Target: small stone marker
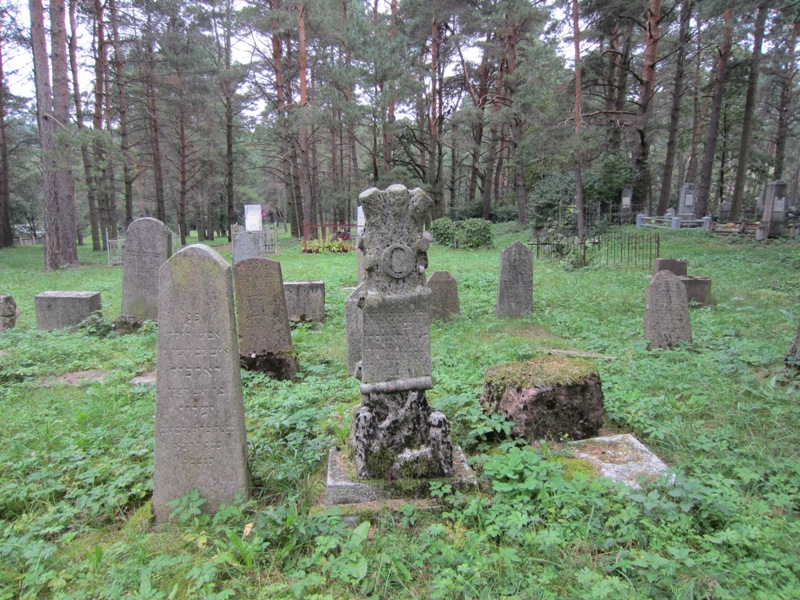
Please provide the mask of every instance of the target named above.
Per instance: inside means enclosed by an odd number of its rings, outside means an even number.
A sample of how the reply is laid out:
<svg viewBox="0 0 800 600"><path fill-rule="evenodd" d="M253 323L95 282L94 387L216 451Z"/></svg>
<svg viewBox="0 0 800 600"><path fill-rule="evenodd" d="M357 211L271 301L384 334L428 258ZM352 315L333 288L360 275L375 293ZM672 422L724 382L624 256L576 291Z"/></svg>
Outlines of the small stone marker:
<svg viewBox="0 0 800 600"><path fill-rule="evenodd" d="M502 251L501 256L496 313L497 317L528 317L532 314L533 292L533 264L532 251L521 242L516 241Z"/></svg>
<svg viewBox="0 0 800 600"><path fill-rule="evenodd" d="M205 245L196 244L183 248L160 268L159 310L153 506L156 522L167 522L172 510L167 504L197 488L206 502L201 509L212 514L223 503L232 503L239 494L246 500L250 492L250 479L235 316L231 268L219 254Z"/></svg>
<svg viewBox="0 0 800 600"><path fill-rule="evenodd" d="M10 295L4 294L0 294L0 334L15 327L17 316L17 307L14 298Z"/></svg>
<svg viewBox="0 0 800 600"><path fill-rule="evenodd" d="M660 271L664 270L669 271L678 276L686 276L687 272L688 264L686 259L660 258L655 258L654 275Z"/></svg>
<svg viewBox="0 0 800 600"><path fill-rule="evenodd" d="M604 398L597 369L588 361L560 356L544 356L525 362L516 362L490 367L485 374L481 404L486 412L503 414L513 422L512 434L533 441L543 438L556 440L566 436L572 439L583 439L596 435L603 423Z"/></svg>
<svg viewBox="0 0 800 600"><path fill-rule="evenodd" d="M233 241L233 249L232 256L234 265L249 258L262 257L266 254L267 248L267 230L259 231L241 231L234 236Z"/></svg>
<svg viewBox="0 0 800 600"><path fill-rule="evenodd" d="M360 369L360 364L362 357L362 349L363 317L362 308L364 300L364 285L362 282L344 301L347 354L347 366L349 375L361 377L357 373L357 369Z"/></svg>
<svg viewBox="0 0 800 600"><path fill-rule="evenodd" d="M681 276L680 279L684 285L687 296L687 300L691 306L703 307L709 304L711 297L711 285L712 281L710 277L694 276Z"/></svg>
<svg viewBox="0 0 800 600"><path fill-rule="evenodd" d="M123 287L120 317L127 320L157 320L158 312L158 302L159 268L172 254L172 232L160 221L153 218L140 218L133 221L127 229L123 257Z"/></svg>
<svg viewBox="0 0 800 600"><path fill-rule="evenodd" d="M294 380L297 370L297 358L293 349L283 284L281 266L279 262L262 257L245 259L234 266L234 278L236 294L236 303L239 328L239 349L241 366L249 370L262 372L277 380Z"/></svg>
<svg viewBox="0 0 800 600"><path fill-rule="evenodd" d="M613 481L622 483L634 489L641 488L640 480L653 481L662 478L668 478L672 484L676 476L670 472L666 464L635 437L629 434L621 434L571 442L573 456L587 461L597 468L603 476Z"/></svg>
<svg viewBox="0 0 800 600"><path fill-rule="evenodd" d="M101 292L83 291L46 291L34 296L37 324L37 328L47 330L53 330L76 326L94 313L102 310Z"/></svg>
<svg viewBox="0 0 800 600"><path fill-rule="evenodd" d="M800 371L800 326L799 324L795 339L789 351L785 356L784 361L787 367L795 369L796 371Z"/></svg>
<svg viewBox="0 0 800 600"><path fill-rule="evenodd" d="M451 316L460 314L460 306L458 292L457 282L448 271L435 271L431 276L426 285L431 289L431 295L430 314L431 320L439 320L446 321L450 320Z"/></svg>
<svg viewBox="0 0 800 600"><path fill-rule="evenodd" d="M325 319L325 281L297 281L295 282L284 282L283 286L289 322L301 322L322 323Z"/></svg>
<svg viewBox="0 0 800 600"><path fill-rule="evenodd" d="M657 348L670 348L684 342L691 342L692 338L688 301L684 284L679 277L668 271L660 271L654 275L646 292L646 306L644 318L644 337L649 342L648 349Z"/></svg>

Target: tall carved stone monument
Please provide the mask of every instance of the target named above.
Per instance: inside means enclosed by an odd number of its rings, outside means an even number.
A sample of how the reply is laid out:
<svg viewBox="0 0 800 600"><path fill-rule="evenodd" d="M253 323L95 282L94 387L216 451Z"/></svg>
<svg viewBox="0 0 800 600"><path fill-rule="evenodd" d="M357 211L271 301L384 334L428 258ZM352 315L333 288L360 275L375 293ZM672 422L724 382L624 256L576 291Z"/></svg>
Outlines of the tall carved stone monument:
<svg viewBox="0 0 800 600"><path fill-rule="evenodd" d="M242 368L262 372L277 380L294 380L297 370L297 358L293 349L290 326L285 297L280 263L263 257L245 259L234 266L234 276L239 333L239 350Z"/></svg>
<svg viewBox="0 0 800 600"><path fill-rule="evenodd" d="M646 291L646 306L643 324L645 338L648 342L648 349L657 348L670 348L684 342L692 342L689 306L685 286L679 277L670 271L664 270L657 272L653 277Z"/></svg>
<svg viewBox="0 0 800 600"><path fill-rule="evenodd" d="M222 503L230 503L238 496L249 497L250 483L243 400L240 374L231 267L218 253L204 245L190 245L177 253L160 269L159 308L153 509L157 523L169 520L171 509L167 504L197 488L206 502L201 508L214 513Z"/></svg>
<svg viewBox="0 0 800 600"><path fill-rule="evenodd" d="M169 259L172 251L172 233L160 220L152 218L140 218L133 221L127 229L123 257L123 288L120 318L128 321L157 320L158 314L158 300L159 270L162 264Z"/></svg>
<svg viewBox="0 0 800 600"><path fill-rule="evenodd" d="M516 241L502 251L500 268L496 309L496 317L528 317L532 314L533 292L533 263L532 252L521 241Z"/></svg>
<svg viewBox="0 0 800 600"><path fill-rule="evenodd" d="M430 289L424 285L428 243L421 235L422 226L428 217L432 204L430 197L419 189L408 191L403 185L393 185L382 191L373 187L359 195L368 226L358 242L364 254L365 282L358 289L357 305L362 307L361 403L354 420L350 442L358 476L362 478L423 478L453 475L453 450L446 417L428 406L425 391L432 387L430 350Z"/></svg>

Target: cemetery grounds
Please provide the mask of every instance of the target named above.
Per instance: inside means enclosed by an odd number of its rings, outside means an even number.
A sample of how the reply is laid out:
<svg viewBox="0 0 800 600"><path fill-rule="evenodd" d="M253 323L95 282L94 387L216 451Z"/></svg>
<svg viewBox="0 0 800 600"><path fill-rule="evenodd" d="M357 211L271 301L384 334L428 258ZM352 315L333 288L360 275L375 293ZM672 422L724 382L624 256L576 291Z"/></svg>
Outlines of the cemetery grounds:
<svg viewBox="0 0 800 600"><path fill-rule="evenodd" d="M0 292L14 296L21 314L15 329L0 336L0 410L4 423L0 446L0 598L721 598L798 598L800 589L800 376L788 374L782 362L800 322L800 245L796 240L756 241L711 237L699 231L666 232L661 237L661 255L689 259L689 274L712 277L712 306L691 310L694 344L669 351L646 351L641 327L649 270L534 262L534 310L531 319L499 320L494 316L500 249L530 236L508 224L495 227L495 249L450 251L434 243L429 252L430 270L449 270L458 282L462 316L449 323L434 322L431 333L434 386L428 399L451 420L453 441L465 448L481 488L469 494L435 482L430 490L438 506L425 501L365 512L323 507L325 460L329 447L346 443L351 412L359 403L359 381L347 376L343 302L357 282L356 255L332 253L302 255L299 242L281 238L283 280L325 280L328 318L322 327L298 326L292 333L301 368L297 382L278 382L247 372L242 373L254 497L249 503L226 507L212 517L200 513L201 498L190 495L175 503L174 524L156 527L151 524L155 387L129 385L130 378L155 369L156 327L149 324L138 334L119 336L109 330L121 307L122 267L106 267L106 255L81 248L81 268L43 273L42 246L0 250ZM503 438L509 423L483 414L479 406L483 370L491 365L540 356L555 348L612 355L616 360L595 359L605 392L606 432L632 432L672 467L676 480L647 482L637 491L601 479L558 442L528 445ZM36 330L33 297L44 289L101 291L105 315L75 332ZM98 371L103 381L80 381L85 371Z"/></svg>

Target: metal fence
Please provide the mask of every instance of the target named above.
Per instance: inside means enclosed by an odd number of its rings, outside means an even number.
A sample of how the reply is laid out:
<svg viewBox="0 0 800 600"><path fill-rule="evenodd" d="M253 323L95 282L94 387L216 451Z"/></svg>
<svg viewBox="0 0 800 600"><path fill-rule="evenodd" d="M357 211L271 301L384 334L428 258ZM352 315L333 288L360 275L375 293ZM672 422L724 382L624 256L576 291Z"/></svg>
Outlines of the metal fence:
<svg viewBox="0 0 800 600"><path fill-rule="evenodd" d="M119 237L116 239L106 239L107 254L108 266L119 266L123 264L125 237ZM172 255L181 249L180 236L173 232L171 237L172 241ZM275 243L277 246L277 239Z"/></svg>
<svg viewBox="0 0 800 600"><path fill-rule="evenodd" d="M580 266L592 263L618 267L650 268L659 253L660 243L659 233L648 232L648 233L618 233L596 235L581 243L576 236L538 236L531 245L536 259L547 261L567 260Z"/></svg>

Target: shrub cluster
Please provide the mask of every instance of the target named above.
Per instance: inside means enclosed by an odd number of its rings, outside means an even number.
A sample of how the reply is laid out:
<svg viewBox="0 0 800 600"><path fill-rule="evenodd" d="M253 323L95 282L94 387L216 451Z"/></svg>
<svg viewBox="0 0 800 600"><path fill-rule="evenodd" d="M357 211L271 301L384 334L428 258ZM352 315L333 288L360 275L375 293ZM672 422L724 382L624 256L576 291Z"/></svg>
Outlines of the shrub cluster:
<svg viewBox="0 0 800 600"><path fill-rule="evenodd" d="M453 221L446 217L432 221L430 230L435 241L450 248L490 248L493 244L493 236L490 222L482 219L468 219L461 221Z"/></svg>

